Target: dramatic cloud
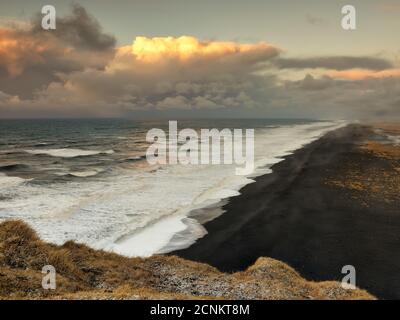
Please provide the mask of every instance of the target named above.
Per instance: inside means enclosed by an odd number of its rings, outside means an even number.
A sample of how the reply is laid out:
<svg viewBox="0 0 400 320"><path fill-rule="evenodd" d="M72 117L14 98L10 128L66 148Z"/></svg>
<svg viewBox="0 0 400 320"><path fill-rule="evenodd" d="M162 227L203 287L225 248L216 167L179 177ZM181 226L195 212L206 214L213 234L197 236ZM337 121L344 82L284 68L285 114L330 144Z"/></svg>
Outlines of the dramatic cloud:
<svg viewBox="0 0 400 320"><path fill-rule="evenodd" d="M74 4L72 10L72 15L65 17L61 17L57 19L57 28L51 32L53 36L78 49L102 51L113 49L116 43L116 39L112 36L103 33L100 25L97 20L90 16L84 8L78 4ZM41 23L42 15L37 15L33 22L33 26L32 33L39 36L48 34L49 32L41 28Z"/></svg>
<svg viewBox="0 0 400 320"><path fill-rule="evenodd" d="M104 68L107 63L114 55L113 47L115 42L114 38L102 33L99 24L87 14L84 8L75 5L71 16L59 19L57 31L45 31L40 28L41 22L36 18L28 25L12 25L8 28L4 27L0 28L0 87L9 93L18 95L25 98L32 97L35 91L44 87L57 79L59 73L69 73L83 70L87 68Z"/></svg>
<svg viewBox="0 0 400 320"><path fill-rule="evenodd" d="M152 38L138 37L132 45L119 48L115 56L107 65L104 70L89 69L69 74L60 75L60 82L54 82L35 97L43 102L49 100L58 105L74 105L78 104L106 108L112 114L118 111L127 111L141 109L149 109L162 110L175 108L180 109L200 108L251 107L255 103L245 91L253 90L250 81L253 72L259 70L264 62L279 54L279 49L265 43L251 44L240 44L229 42L202 42L192 37L183 36L178 38Z"/></svg>
<svg viewBox="0 0 400 320"><path fill-rule="evenodd" d="M230 59L234 58L243 60L242 62L252 63L259 62L277 55L280 50L266 43L252 44L240 44L233 42L225 42L207 41L201 42L196 38L187 36L183 36L178 38L170 37L157 37L153 38L137 37L131 48L131 52L137 60L149 63L153 63L166 61L174 59L183 62L220 59Z"/></svg>
<svg viewBox="0 0 400 320"><path fill-rule="evenodd" d="M102 31L98 22L81 7L75 5L70 16L58 18L56 31L45 31L38 28L39 21L37 16L31 24L0 28L0 117L95 116L134 116L146 113L149 117L171 116L278 117L351 118L387 117L400 116L400 73L396 62L374 57L327 56L323 57L291 58L284 57L280 48L265 42L247 44L230 41L204 41L191 36L171 37L136 37L131 45L115 47L115 39Z"/></svg>
<svg viewBox="0 0 400 320"><path fill-rule="evenodd" d="M354 80L361 80L371 78L383 78L400 77L400 69L390 69L379 71L368 70L362 69L350 69L352 70L338 71L332 71L328 72L328 75L335 78Z"/></svg>
<svg viewBox="0 0 400 320"><path fill-rule="evenodd" d="M333 79L327 76L317 79L312 76L313 75L307 74L304 78L304 79L297 81L288 81L287 84L292 86L292 88L296 88L306 90L323 90L333 86L335 84L334 83Z"/></svg>
<svg viewBox="0 0 400 320"><path fill-rule="evenodd" d="M300 69L313 68L311 69L320 68L338 70L343 70L356 68L374 70L382 70L392 68L393 66L391 62L384 59L371 57L362 57L340 56L331 56L329 57L299 58L280 58L275 60L274 63L278 68L285 69Z"/></svg>

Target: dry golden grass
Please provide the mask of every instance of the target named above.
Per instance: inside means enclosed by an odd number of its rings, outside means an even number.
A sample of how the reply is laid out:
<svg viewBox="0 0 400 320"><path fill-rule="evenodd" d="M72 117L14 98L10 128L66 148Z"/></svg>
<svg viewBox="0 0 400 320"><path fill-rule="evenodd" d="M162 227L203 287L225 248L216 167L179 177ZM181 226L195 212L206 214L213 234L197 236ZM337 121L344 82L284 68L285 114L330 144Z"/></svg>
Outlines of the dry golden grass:
<svg viewBox="0 0 400 320"><path fill-rule="evenodd" d="M208 265L185 260L174 256L155 256L146 259L122 257L116 254L92 249L84 245L68 242L61 246L44 243L29 226L19 221L7 221L0 224L0 299L217 299L373 299L374 297L362 290L343 290L338 282L315 283L304 280L297 272L284 263L268 258L261 258L246 271L231 274L223 273ZM41 267L49 264L55 266L57 273L57 290L44 290L41 286L42 278Z"/></svg>
<svg viewBox="0 0 400 320"><path fill-rule="evenodd" d="M349 163L343 164L344 172L339 176L337 175L328 181L327 184L334 186L351 190L354 198L359 200L365 206L369 206L368 202L371 200L389 203L395 203L399 201L400 195L400 146L388 142L370 141L366 141L358 148L361 152L367 154L372 164L361 166L356 163ZM373 125L375 128L392 135L400 135L400 125L396 123L381 123Z"/></svg>
<svg viewBox="0 0 400 320"><path fill-rule="evenodd" d="M366 151L379 157L384 157L389 159L398 160L400 159L400 146L396 146L392 144L385 144L374 141L367 141L361 148Z"/></svg>
<svg viewBox="0 0 400 320"><path fill-rule="evenodd" d="M374 128L382 130L390 134L396 135L400 135L400 124L397 122L381 122L377 123L374 123L372 124Z"/></svg>

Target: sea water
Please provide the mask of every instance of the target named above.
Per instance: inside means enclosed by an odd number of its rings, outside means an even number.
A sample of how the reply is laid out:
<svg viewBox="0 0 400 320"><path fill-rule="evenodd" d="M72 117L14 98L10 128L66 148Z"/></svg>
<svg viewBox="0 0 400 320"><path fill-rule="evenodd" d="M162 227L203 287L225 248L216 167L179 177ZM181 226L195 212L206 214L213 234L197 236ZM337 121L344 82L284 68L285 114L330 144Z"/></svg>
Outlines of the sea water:
<svg viewBox="0 0 400 320"><path fill-rule="evenodd" d="M150 144L146 140L146 133L153 128L167 129L169 121L141 121L114 119L74 119L61 120L0 120L0 221L8 219L22 219L35 229L43 240L58 244L71 240L86 244L92 247L116 252L129 256L147 256L189 246L208 231L200 224L223 213L218 207L220 200L239 195L241 187L252 182L255 176L271 173L271 166L296 150L313 141L330 131L345 125L342 121L277 120L204 120L178 121L179 128L191 128L195 130L216 128L243 129L255 129L255 170L250 176L236 176L235 165L187 165L179 164L151 165L146 161L146 151ZM193 212L201 212L206 216L193 218Z"/></svg>

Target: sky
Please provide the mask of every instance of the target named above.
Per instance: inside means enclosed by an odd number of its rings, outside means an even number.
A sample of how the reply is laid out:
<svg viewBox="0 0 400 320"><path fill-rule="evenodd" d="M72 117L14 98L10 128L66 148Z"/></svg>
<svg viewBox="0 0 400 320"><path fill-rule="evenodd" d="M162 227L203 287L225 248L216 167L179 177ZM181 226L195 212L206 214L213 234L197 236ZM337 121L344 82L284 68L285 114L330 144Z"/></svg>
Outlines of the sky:
<svg viewBox="0 0 400 320"><path fill-rule="evenodd" d="M183 117L264 118L391 119L400 118L400 44L397 33L400 28L400 1L390 0L319 1L315 0L246 1L230 0L120 0L42 1L0 0L0 118L89 117L175 118ZM42 30L40 8L49 4L57 8L56 30ZM356 8L357 30L343 30L341 23L343 6L349 4Z"/></svg>

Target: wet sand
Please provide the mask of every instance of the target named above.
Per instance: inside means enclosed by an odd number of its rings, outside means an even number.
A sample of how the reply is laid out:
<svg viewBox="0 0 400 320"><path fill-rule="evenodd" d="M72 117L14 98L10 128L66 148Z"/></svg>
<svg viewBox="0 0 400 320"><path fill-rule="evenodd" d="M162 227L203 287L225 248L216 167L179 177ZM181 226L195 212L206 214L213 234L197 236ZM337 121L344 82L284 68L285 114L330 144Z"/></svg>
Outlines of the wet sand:
<svg viewBox="0 0 400 320"><path fill-rule="evenodd" d="M400 159L396 156L385 156L364 145L369 141L380 141L382 137L373 132L369 126L351 125L328 134L291 155L272 167L273 173L258 177L255 183L245 186L241 191L241 195L233 198L222 208L227 211L219 217L205 224L208 234L190 247L172 253L185 258L210 264L223 271L244 270L262 256L274 258L290 264L308 280L342 280L341 270L344 265L353 265L357 272L357 286L367 290L380 298L400 298L400 195L399 191Z"/></svg>

